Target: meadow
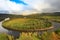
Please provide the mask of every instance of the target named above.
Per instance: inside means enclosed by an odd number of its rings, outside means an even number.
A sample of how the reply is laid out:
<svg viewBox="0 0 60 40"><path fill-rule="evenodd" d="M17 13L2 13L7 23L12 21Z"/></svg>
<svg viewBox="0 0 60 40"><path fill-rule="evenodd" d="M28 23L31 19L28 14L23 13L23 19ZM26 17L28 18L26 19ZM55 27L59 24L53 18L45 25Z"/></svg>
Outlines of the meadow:
<svg viewBox="0 0 60 40"><path fill-rule="evenodd" d="M60 16L42 16L42 18L43 18L56 22L60 22Z"/></svg>
<svg viewBox="0 0 60 40"><path fill-rule="evenodd" d="M52 26L52 23L47 20L37 19L33 19L29 18L31 19L25 18L15 18L17 19L13 19L3 22L3 25L1 26L6 27L12 29L16 29L16 30L20 29L21 31L21 29L26 30L27 28L27 30L31 29L35 30L33 29L37 29L48 28Z"/></svg>
<svg viewBox="0 0 60 40"><path fill-rule="evenodd" d="M27 30L30 30L31 29L35 30L35 29L45 29L45 28L48 28L52 26L52 23L51 22L59 22L60 23L60 16L56 16L56 15L39 15L39 14L28 15L28 16L18 16L18 15L12 16L11 15L9 16L10 20L6 21L3 22L2 26L5 28L7 28L8 30L17 30L18 31L19 30L19 32L21 31L20 29L22 29L22 31L19 37L18 38L14 39L14 37L10 35L2 34L0 35L0 38L1 40L60 40L60 28L52 32L44 31L43 32L40 31L40 32L32 32L30 31L30 32L24 32L24 30L28 29ZM4 18L2 20L4 20ZM1 18L0 19L1 19Z"/></svg>

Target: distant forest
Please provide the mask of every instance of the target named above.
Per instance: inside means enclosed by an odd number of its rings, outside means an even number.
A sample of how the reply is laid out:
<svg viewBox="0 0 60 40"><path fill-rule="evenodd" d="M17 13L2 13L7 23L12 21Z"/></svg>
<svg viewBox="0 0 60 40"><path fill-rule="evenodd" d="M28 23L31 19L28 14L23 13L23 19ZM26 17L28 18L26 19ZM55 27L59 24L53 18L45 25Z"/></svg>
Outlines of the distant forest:
<svg viewBox="0 0 60 40"><path fill-rule="evenodd" d="M33 17L31 18L35 17L44 16L60 16L60 12L56 12L52 13L38 13L25 16L21 15L9 14L7 14L3 13L5 14L0 13L0 21L4 20L6 18L12 18L10 19L15 18L21 18L28 17L26 18Z"/></svg>

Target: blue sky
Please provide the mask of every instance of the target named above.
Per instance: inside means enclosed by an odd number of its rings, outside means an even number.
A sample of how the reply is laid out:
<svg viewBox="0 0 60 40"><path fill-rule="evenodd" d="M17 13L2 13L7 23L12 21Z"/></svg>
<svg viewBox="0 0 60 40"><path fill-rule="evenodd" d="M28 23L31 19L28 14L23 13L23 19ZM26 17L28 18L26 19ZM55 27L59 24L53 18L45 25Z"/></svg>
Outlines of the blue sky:
<svg viewBox="0 0 60 40"><path fill-rule="evenodd" d="M9 0L18 4L28 5L28 4L21 0Z"/></svg>
<svg viewBox="0 0 60 40"><path fill-rule="evenodd" d="M5 11L14 12L27 12L28 14L38 12L57 12L55 11L60 12L60 0L0 0L0 11L5 10Z"/></svg>

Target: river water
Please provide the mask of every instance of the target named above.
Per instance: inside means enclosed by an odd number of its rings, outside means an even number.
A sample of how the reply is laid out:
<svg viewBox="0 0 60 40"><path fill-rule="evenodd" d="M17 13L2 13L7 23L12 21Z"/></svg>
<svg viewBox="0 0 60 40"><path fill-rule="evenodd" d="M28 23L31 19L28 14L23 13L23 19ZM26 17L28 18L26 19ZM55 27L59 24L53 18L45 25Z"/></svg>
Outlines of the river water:
<svg viewBox="0 0 60 40"><path fill-rule="evenodd" d="M54 30L58 30L56 29L60 28L60 23L56 22L52 22L53 26L54 26Z"/></svg>
<svg viewBox="0 0 60 40"><path fill-rule="evenodd" d="M18 37L20 32L8 30L2 27L2 20L0 23L0 33L7 33L16 37ZM59 28L60 28L60 23L54 22L52 22L52 24L54 28L50 30L47 31L54 31Z"/></svg>
<svg viewBox="0 0 60 40"><path fill-rule="evenodd" d="M8 33L8 30L3 28L2 25L2 20L0 23L0 33Z"/></svg>
<svg viewBox="0 0 60 40"><path fill-rule="evenodd" d="M0 23L0 33L6 33L10 35L12 35L17 38L19 36L20 32L8 30L2 27L2 20Z"/></svg>

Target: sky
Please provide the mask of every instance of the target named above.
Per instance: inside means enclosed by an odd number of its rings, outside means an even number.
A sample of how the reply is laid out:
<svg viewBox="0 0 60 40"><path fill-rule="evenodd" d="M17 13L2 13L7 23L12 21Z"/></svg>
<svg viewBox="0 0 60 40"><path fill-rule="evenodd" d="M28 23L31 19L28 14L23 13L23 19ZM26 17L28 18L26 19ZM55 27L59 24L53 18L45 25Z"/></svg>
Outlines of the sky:
<svg viewBox="0 0 60 40"><path fill-rule="evenodd" d="M0 0L0 12L7 11L12 13L13 12L19 12L17 13L14 14L21 14L25 13L25 11L27 15L28 14L40 12L40 13L43 12L60 12L60 0ZM20 12L24 12L22 13L18 13Z"/></svg>

